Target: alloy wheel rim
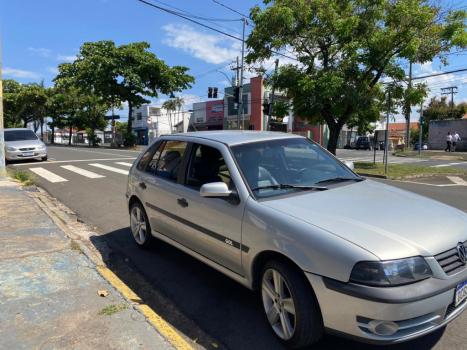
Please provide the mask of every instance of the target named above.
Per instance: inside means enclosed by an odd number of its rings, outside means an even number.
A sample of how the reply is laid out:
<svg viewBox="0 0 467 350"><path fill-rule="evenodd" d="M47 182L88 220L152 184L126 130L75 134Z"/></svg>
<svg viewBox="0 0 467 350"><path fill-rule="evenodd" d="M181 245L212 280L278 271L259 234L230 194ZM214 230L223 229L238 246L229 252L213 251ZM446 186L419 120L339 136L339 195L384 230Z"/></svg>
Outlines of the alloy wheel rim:
<svg viewBox="0 0 467 350"><path fill-rule="evenodd" d="M131 217L130 223L131 225L131 230L135 240L138 244L144 244L146 240L147 228L144 214L143 214L141 209L137 206L134 206L132 209L130 217Z"/></svg>
<svg viewBox="0 0 467 350"><path fill-rule="evenodd" d="M290 289L282 275L276 269L267 269L263 276L261 290L264 309L268 320L275 333L283 340L288 340L292 338L294 334L296 326L296 319L295 304Z"/></svg>

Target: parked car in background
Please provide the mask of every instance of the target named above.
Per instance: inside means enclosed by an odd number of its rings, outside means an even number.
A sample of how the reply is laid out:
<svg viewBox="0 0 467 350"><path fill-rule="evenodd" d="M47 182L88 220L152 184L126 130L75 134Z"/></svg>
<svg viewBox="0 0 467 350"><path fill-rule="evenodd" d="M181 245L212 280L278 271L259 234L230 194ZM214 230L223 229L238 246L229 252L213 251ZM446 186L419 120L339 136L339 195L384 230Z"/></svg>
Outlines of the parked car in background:
<svg viewBox="0 0 467 350"><path fill-rule="evenodd" d="M422 150L428 150L428 144L426 143L422 143ZM414 145L414 150L419 150L419 142L416 142Z"/></svg>
<svg viewBox="0 0 467 350"><path fill-rule="evenodd" d="M47 161L47 147L37 136L32 130L24 128L12 128L4 130L5 144L5 154L7 162L8 161L30 159L39 159L43 161Z"/></svg>
<svg viewBox="0 0 467 350"><path fill-rule="evenodd" d="M355 144L355 149L359 150L360 149L367 150L371 150L373 145L372 144L371 138L367 136L359 136Z"/></svg>
<svg viewBox="0 0 467 350"><path fill-rule="evenodd" d="M156 139L136 160L130 170L126 194L129 209L131 234L138 246L146 248L157 238L175 246L247 287L259 291L265 317L273 332L288 347L304 347L316 342L327 332L380 344L397 343L418 337L443 327L467 309L467 214L439 202L381 183L362 178L317 144L297 135L268 132L212 131L170 135Z"/></svg>

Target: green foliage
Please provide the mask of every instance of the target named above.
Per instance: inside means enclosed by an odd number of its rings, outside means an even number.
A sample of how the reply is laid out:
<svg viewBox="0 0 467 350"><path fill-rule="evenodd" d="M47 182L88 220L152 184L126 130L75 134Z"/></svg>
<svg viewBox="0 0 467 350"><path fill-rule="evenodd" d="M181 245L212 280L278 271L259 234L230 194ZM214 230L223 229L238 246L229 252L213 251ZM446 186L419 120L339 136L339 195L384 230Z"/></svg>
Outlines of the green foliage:
<svg viewBox="0 0 467 350"><path fill-rule="evenodd" d="M272 115L281 119L282 119L289 114L289 110L290 108L289 103L282 101L275 101L272 108Z"/></svg>
<svg viewBox="0 0 467 350"><path fill-rule="evenodd" d="M186 73L188 68L180 66L169 67L165 62L157 58L153 53L149 51L150 45L145 42L139 42L118 46L112 41L85 42L81 47L76 60L71 63L66 63L59 66L59 73L55 80L57 85L67 87L72 86L84 92L93 94L101 98L103 102L110 105L119 106L124 101L128 102L129 112L129 121L127 125L128 131L131 131L132 117L133 108L149 102L145 97L157 97L159 93L167 94L188 88L195 79Z"/></svg>
<svg viewBox="0 0 467 350"><path fill-rule="evenodd" d="M445 12L444 16L440 8L424 0L264 0L265 7L256 6L250 13L255 26L247 40L247 44L251 51L247 56L247 62L261 61L270 58L273 50L286 50L296 55L298 62L281 67L273 80L278 88L284 91L293 101L294 113L307 117L316 122L325 121L330 129L329 151L335 152L339 133L343 125L352 120L355 125L362 126L379 119L385 104L381 79L385 77L395 81L393 98L402 99L404 95L402 84L405 79L402 63L409 61L423 63L443 55L453 47L465 47L467 43L465 32L466 11ZM424 93L424 86L416 86L405 94L408 100L417 102Z"/></svg>

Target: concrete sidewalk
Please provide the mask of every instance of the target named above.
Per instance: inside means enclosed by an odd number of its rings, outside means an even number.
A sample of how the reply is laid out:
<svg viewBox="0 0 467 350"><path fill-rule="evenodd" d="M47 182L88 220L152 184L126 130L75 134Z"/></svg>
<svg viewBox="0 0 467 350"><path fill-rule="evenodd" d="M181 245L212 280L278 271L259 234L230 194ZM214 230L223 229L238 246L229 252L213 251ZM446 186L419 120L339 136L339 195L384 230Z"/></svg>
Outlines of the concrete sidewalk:
<svg viewBox="0 0 467 350"><path fill-rule="evenodd" d="M35 202L19 185L4 178L0 178L0 349L172 349L171 345L146 321L145 317L121 296L97 271L95 266ZM107 297L98 296L98 291L108 291Z"/></svg>

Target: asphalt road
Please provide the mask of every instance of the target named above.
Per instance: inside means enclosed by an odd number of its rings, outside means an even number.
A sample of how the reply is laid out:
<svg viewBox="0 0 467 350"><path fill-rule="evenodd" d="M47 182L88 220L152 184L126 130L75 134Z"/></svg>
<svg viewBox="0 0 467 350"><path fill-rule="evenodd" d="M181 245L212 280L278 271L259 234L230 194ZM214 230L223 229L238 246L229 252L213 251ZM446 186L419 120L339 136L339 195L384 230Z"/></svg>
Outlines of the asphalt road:
<svg viewBox="0 0 467 350"><path fill-rule="evenodd" d="M219 342L219 346L231 349L283 349L272 333L262 314L259 296L212 269L167 244L160 243L150 250L141 250L134 244L128 227L129 221L124 194L127 177L124 173L138 153L134 151L57 147L49 147L49 162L17 163L8 166L25 169L42 168L52 173L38 171L45 177L37 176L37 183L55 197L76 212L83 221L96 227L101 239L105 240L116 253L113 257L115 272L128 284L139 292L147 304L159 307L158 311L170 319L172 323L186 334L194 334L187 325L172 318L168 307L158 305L151 292L156 291L171 301L181 312L209 335ZM386 349L467 349L467 312L460 317L450 324L446 329L408 343L392 346ZM467 186L437 187L397 182L391 184L444 202L467 212ZM328 336L314 349L371 349L374 347L339 338ZM138 276L120 272L120 264L127 264L137 272ZM139 281L141 276L145 279L145 288ZM202 345L213 348L212 344L206 344L200 339Z"/></svg>

